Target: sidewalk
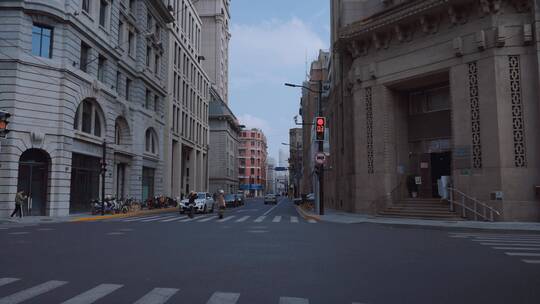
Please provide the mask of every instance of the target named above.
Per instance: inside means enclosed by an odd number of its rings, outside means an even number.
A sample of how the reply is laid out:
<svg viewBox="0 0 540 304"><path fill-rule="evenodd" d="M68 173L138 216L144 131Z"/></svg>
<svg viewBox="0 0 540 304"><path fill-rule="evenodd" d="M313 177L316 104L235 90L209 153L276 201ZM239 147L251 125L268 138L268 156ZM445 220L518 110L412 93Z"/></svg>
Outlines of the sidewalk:
<svg viewBox="0 0 540 304"><path fill-rule="evenodd" d="M469 229L485 230L488 231L499 230L517 232L536 232L540 233L540 222L494 222L472 221L429 220L417 219L380 217L346 212L325 208L325 215L320 216L311 211L306 211L299 207L297 207L298 212L305 218L311 218L319 221L336 223L349 224L369 223L378 224L398 226L404 226L422 228L458 229L464 230Z"/></svg>
<svg viewBox="0 0 540 304"><path fill-rule="evenodd" d="M89 222L110 219L117 218L132 217L137 216L171 212L177 212L179 208L174 208L169 208L163 209L141 210L141 211L124 214L110 214L102 216L100 215L92 215L89 213L74 214L66 216L59 216L55 217L47 216L26 216L22 218L15 217L11 218L10 217L0 218L0 225L7 224L16 224L27 225L49 223L78 222Z"/></svg>

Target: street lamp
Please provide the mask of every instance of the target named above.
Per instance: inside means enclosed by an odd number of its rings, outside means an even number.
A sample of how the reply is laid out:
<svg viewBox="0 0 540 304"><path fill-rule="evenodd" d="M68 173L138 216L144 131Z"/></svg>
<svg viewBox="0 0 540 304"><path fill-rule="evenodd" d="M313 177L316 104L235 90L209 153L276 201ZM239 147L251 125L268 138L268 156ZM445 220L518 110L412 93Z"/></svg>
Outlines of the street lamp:
<svg viewBox="0 0 540 304"><path fill-rule="evenodd" d="M323 201L324 193L324 164L321 164L318 171L319 195L319 200L318 198L319 206L319 214L324 216L324 199ZM319 90L314 90L306 86L289 83L283 84L288 87L301 88L305 89L313 93L318 94L318 116L323 118L322 107L322 80L318 80ZM324 150L324 141L320 139L318 146L318 152L323 154Z"/></svg>

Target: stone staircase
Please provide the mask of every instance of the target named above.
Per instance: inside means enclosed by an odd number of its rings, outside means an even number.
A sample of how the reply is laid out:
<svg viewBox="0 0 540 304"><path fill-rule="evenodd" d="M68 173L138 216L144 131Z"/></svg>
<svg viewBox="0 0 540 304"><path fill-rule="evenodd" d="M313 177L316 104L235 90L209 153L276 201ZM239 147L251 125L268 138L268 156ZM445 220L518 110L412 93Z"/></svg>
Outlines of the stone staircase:
<svg viewBox="0 0 540 304"><path fill-rule="evenodd" d="M379 216L388 217L414 218L421 219L448 220L457 220L461 219L457 213L450 211L448 202L437 199L406 199L397 202L379 213Z"/></svg>

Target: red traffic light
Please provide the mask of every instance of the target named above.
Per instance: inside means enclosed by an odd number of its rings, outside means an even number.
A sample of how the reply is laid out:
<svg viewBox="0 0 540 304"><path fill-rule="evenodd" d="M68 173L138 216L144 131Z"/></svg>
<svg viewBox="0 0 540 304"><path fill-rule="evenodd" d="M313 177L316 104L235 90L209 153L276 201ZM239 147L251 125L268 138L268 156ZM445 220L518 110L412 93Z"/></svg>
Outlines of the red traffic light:
<svg viewBox="0 0 540 304"><path fill-rule="evenodd" d="M323 117L317 117L316 122L317 126L324 126L325 124L325 118Z"/></svg>
<svg viewBox="0 0 540 304"><path fill-rule="evenodd" d="M325 127L326 121L325 117L316 117L315 121L316 127L315 125L316 136L317 140L322 141L324 140Z"/></svg>

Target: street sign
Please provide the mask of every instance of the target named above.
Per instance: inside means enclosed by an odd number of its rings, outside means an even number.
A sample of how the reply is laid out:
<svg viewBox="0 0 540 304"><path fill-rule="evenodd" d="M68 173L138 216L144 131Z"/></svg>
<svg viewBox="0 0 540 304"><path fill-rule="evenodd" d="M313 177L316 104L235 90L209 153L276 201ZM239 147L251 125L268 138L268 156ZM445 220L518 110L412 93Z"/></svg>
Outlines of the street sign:
<svg viewBox="0 0 540 304"><path fill-rule="evenodd" d="M315 156L315 161L318 165L322 165L325 164L326 160L326 154L323 152L318 152Z"/></svg>

